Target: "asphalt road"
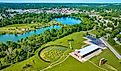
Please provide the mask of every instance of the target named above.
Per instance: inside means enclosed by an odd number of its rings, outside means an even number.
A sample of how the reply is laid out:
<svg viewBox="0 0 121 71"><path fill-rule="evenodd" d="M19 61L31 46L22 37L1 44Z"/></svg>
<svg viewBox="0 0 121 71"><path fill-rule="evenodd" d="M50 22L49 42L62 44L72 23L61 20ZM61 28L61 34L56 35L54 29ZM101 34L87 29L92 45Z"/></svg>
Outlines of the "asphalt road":
<svg viewBox="0 0 121 71"><path fill-rule="evenodd" d="M106 38L101 37L103 38L100 38L103 43L110 49L119 60L121 59L121 55L115 50L113 48L105 39Z"/></svg>

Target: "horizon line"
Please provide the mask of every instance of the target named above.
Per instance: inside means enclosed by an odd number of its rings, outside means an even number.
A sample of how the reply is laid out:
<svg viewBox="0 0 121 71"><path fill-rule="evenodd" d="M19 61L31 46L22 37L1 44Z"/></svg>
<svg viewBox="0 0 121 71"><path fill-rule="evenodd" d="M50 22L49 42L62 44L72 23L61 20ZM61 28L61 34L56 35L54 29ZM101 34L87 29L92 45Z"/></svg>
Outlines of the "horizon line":
<svg viewBox="0 0 121 71"><path fill-rule="evenodd" d="M1 3L64 3L62 2L0 2ZM101 3L99 4L104 3L102 4L111 3L109 4L117 3L121 3L121 2L82 2L79 4L84 3ZM64 2L67 3L73 3L71 2ZM75 1L74 3L76 3ZM77 3L79 3L78 1Z"/></svg>

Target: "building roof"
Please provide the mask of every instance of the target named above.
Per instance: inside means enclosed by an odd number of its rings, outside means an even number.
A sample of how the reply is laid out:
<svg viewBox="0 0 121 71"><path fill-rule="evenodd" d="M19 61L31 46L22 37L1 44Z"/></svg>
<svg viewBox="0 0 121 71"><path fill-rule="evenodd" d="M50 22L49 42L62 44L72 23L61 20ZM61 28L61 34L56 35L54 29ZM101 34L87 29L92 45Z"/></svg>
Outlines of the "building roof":
<svg viewBox="0 0 121 71"><path fill-rule="evenodd" d="M99 39L91 36L87 36L86 38L90 40L90 42L96 45L103 47L105 47L104 43Z"/></svg>
<svg viewBox="0 0 121 71"><path fill-rule="evenodd" d="M82 56L86 54L99 48L102 48L94 44L92 44L88 46L81 49L80 50L80 55Z"/></svg>

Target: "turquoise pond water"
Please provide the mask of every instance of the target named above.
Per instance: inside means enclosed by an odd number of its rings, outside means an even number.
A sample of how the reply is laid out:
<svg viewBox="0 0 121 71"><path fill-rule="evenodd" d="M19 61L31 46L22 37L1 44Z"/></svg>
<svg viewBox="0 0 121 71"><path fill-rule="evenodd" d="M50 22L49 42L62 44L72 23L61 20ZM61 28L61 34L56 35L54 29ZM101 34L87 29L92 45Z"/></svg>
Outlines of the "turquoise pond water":
<svg viewBox="0 0 121 71"><path fill-rule="evenodd" d="M14 34L8 34L0 35L0 42L12 41L16 42L21 39L24 38L29 37L29 36L43 33L44 31L50 29L48 30L55 29L59 29L62 27L60 26L54 25L56 26L51 26L38 29L34 30L35 31L30 31L23 34L17 34L17 36ZM71 18L67 17L64 17L60 18L56 18L52 19L62 23L63 24L71 25L78 24L81 22L79 19Z"/></svg>
<svg viewBox="0 0 121 71"><path fill-rule="evenodd" d="M25 38L35 34L40 34L44 32L45 30L52 29L60 29L62 27L58 26L51 26L43 28L42 28L34 30L35 31L30 31L23 34L17 34L17 36L14 34L10 34L0 35L0 41L2 42L11 41L15 41L15 42L23 38Z"/></svg>
<svg viewBox="0 0 121 71"><path fill-rule="evenodd" d="M55 20L63 24L69 25L80 24L81 22L81 20L79 19L77 19L69 17L63 17L59 18L55 18L52 20Z"/></svg>

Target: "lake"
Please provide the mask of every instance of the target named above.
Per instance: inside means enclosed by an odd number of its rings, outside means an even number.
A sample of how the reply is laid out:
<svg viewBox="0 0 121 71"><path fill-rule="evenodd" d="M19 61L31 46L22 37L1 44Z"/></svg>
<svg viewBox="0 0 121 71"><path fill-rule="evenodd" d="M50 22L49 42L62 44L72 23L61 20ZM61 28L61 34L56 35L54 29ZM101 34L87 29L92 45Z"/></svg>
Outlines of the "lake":
<svg viewBox="0 0 121 71"><path fill-rule="evenodd" d="M59 18L55 18L52 20L56 20L56 21L61 23L64 24L69 25L80 24L81 22L81 20L79 19L74 18L70 17L63 17Z"/></svg>
<svg viewBox="0 0 121 71"><path fill-rule="evenodd" d="M16 42L21 39L24 38L28 37L32 35L40 34L44 32L46 30L56 29L60 29L62 27L60 26L54 25L56 26L51 26L38 29L34 30L35 31L30 31L23 34L17 34L17 36L14 34L8 34L0 35L0 40L1 42L12 41ZM73 18L67 17L62 17L60 18L56 18L52 19L55 20L63 24L70 25L78 24L81 23L81 20Z"/></svg>
<svg viewBox="0 0 121 71"><path fill-rule="evenodd" d="M51 26L38 29L34 30L35 31L30 31L23 34L17 34L17 36L14 34L8 34L0 35L0 40L1 42L12 41L16 42L21 39L24 38L28 37L35 34L40 34L44 32L44 31L50 29L48 30L53 29L60 29L61 27L56 25L55 26Z"/></svg>

